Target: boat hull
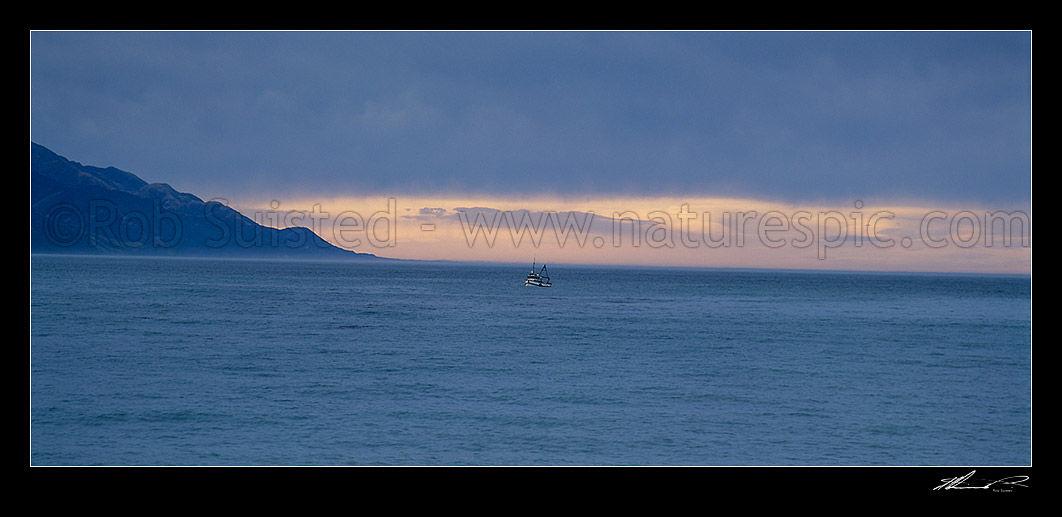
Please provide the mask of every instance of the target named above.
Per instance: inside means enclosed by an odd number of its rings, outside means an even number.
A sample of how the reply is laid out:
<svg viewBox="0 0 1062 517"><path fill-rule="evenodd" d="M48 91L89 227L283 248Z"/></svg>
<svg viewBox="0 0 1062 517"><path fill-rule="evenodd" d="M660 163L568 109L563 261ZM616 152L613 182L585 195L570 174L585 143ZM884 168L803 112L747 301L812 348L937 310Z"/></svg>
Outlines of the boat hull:
<svg viewBox="0 0 1062 517"><path fill-rule="evenodd" d="M533 277L529 277L525 282L524 286L550 287L552 286L550 280L539 277L536 275Z"/></svg>

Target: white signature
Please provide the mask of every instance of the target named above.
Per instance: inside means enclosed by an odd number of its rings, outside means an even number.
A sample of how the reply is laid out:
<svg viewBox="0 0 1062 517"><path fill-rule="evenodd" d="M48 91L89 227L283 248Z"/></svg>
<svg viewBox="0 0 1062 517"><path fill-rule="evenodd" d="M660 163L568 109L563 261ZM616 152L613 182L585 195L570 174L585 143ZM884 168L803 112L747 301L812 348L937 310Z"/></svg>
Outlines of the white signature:
<svg viewBox="0 0 1062 517"><path fill-rule="evenodd" d="M1029 480L1029 476L1020 475L1012 476L989 482L983 485L964 485L974 474L977 470L974 470L964 476L951 478L941 479L944 483L934 488L934 490L969 489L1000 489L998 485L1028 487L1022 483Z"/></svg>

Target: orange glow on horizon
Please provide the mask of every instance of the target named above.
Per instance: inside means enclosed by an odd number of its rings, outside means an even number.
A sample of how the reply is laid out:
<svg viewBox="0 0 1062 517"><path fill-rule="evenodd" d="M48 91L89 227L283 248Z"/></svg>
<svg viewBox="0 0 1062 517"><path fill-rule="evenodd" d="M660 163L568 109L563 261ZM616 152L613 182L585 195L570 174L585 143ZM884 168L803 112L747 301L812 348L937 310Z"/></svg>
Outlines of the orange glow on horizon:
<svg viewBox="0 0 1062 517"><path fill-rule="evenodd" d="M245 201L234 207L262 224L279 227L307 226L338 247L390 258L521 263L537 257L540 262L578 264L839 270L958 272L1025 274L1031 273L1031 214L1020 210L962 206L920 206L916 203L873 205L856 200L845 205L808 204L804 205L748 199L712 197L547 197L367 196L320 199Z"/></svg>

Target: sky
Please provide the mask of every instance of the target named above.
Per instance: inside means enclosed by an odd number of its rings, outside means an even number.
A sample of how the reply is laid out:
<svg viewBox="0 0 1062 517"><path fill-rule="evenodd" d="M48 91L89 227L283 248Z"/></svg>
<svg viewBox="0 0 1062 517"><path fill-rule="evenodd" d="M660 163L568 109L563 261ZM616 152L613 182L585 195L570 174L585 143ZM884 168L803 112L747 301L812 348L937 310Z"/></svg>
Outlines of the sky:
<svg viewBox="0 0 1062 517"><path fill-rule="evenodd" d="M293 32L37 32L30 33L30 140L86 165L114 166L206 199L223 199L246 213L308 214L318 209L323 237L347 248L401 258L521 261L542 253L560 262L995 272L1030 272L1031 245L993 246L991 213L1019 214L1022 237L1031 234L1032 34L1024 31L871 32L741 31ZM469 245L467 235L475 214L517 214L547 215L561 213L595 213L594 234L584 246ZM706 216L754 212L758 216L733 233L757 234L756 246L691 247L683 236L705 226ZM651 226L650 212L666 212L671 237L657 246L614 246L617 215L625 211ZM390 214L392 241L337 237L336 215L355 213L365 222L375 213ZM769 211L783 215L787 245L775 246L758 231L780 221L763 221ZM876 214L877 245L895 236L894 246L854 246L866 219ZM796 222L805 211L834 224L831 237L847 246L823 247L831 228ZM816 245L795 246L803 228L815 229ZM932 232L949 234L949 245L940 247Z"/></svg>

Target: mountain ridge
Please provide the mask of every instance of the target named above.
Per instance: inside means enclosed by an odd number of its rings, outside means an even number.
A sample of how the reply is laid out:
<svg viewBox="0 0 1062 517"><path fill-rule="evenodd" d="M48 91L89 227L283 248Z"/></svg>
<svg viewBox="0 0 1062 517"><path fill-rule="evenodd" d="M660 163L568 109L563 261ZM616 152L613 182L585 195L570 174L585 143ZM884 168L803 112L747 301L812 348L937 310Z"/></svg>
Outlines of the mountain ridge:
<svg viewBox="0 0 1062 517"><path fill-rule="evenodd" d="M186 256L219 256L351 259L380 259L373 254L356 252L336 247L306 227L274 228L264 226L222 203L203 200L191 193L179 192L167 183L149 183L132 173L113 167L88 166L68 159L39 144L31 142L31 252L70 253L93 253Z"/></svg>

